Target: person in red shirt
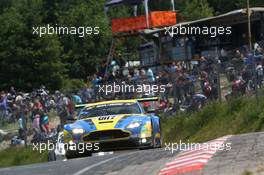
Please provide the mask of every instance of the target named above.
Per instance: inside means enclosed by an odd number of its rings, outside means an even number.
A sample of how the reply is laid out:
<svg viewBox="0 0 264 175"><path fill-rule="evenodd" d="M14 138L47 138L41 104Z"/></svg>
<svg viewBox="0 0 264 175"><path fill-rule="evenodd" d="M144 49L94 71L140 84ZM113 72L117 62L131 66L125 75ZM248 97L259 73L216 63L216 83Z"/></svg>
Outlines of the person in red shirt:
<svg viewBox="0 0 264 175"><path fill-rule="evenodd" d="M33 106L33 110L43 110L43 106L38 99L35 99L34 102Z"/></svg>
<svg viewBox="0 0 264 175"><path fill-rule="evenodd" d="M34 118L35 115L40 115L41 117L44 113L43 106L39 100L37 99L35 99L34 102L32 109L32 117Z"/></svg>

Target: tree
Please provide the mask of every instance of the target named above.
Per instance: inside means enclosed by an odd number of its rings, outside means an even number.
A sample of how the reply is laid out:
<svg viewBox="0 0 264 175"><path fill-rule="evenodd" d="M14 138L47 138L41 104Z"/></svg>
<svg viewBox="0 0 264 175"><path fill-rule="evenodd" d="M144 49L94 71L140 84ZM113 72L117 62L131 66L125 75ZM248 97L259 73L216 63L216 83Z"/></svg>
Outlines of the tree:
<svg viewBox="0 0 264 175"><path fill-rule="evenodd" d="M167 10L171 10L172 8L171 1L169 0L166 1L162 0L149 0L149 4L150 10L155 11Z"/></svg>
<svg viewBox="0 0 264 175"><path fill-rule="evenodd" d="M98 64L106 59L109 50L112 37L110 22L111 18L122 17L131 17L134 9L129 6L120 6L111 8L106 16L104 12L104 6L105 0L4 0L0 0L0 57L0 89L7 88L12 85L22 90L31 90L43 84L52 89L59 89L65 84L65 80L72 79L79 81L94 73ZM213 15L213 11L218 14L240 8L245 8L246 0L177 0L174 7L183 14L185 20L193 20ZM81 27L99 27L99 34L95 35L86 35L82 38L77 35L45 35L41 37L32 34L33 30L32 27L41 26L47 26L47 24L52 26ZM130 52L136 55L137 48L140 42L139 38L128 37L120 41L117 48L117 58L124 53ZM149 5L151 10L171 10L171 0L150 0ZM252 6L264 6L263 0L250 0ZM144 9L142 5L138 8L139 14L144 14Z"/></svg>
<svg viewBox="0 0 264 175"><path fill-rule="evenodd" d="M206 17L214 15L213 14L213 10L209 5L207 1L208 0L187 0L184 8L182 12L182 13L186 20L194 20Z"/></svg>
<svg viewBox="0 0 264 175"><path fill-rule="evenodd" d="M231 0L233 1L227 0L208 0L209 5L214 8L214 10L216 15L227 12L233 10L237 8L236 5L237 0Z"/></svg>
<svg viewBox="0 0 264 175"><path fill-rule="evenodd" d="M41 84L45 84L49 88L54 89L61 88L62 82L64 75L64 66L60 59L62 48L58 38L53 36L46 36L41 38L32 34L32 27L35 26L42 25L43 16L42 5L43 5L42 0L13 0L10 7L5 9L3 13L0 16L0 24L1 22L0 31L0 82L1 80L0 89L4 88L7 89L11 85L15 86L20 89L27 90L31 90L35 87L39 87Z"/></svg>
<svg viewBox="0 0 264 175"><path fill-rule="evenodd" d="M78 1L73 3L69 3L62 8L59 12L58 21L58 25L62 26L85 27L99 28L99 34L85 35L84 37L80 37L77 35L61 35L60 40L64 47L63 55L64 61L67 66L68 73L67 73L70 78L84 78L88 75L96 71L96 65L106 57L110 47L111 39L111 33L108 19L104 13L103 6L105 1L99 0L97 1Z"/></svg>
<svg viewBox="0 0 264 175"><path fill-rule="evenodd" d="M264 1L262 0L250 0L250 6L253 7L263 7L264 5ZM238 8L246 8L246 2L247 4L246 0L238 0L236 1L235 1L237 9Z"/></svg>
<svg viewBox="0 0 264 175"><path fill-rule="evenodd" d="M231 0L233 1L227 0L208 0L209 5L214 9L216 15L219 14L228 12L234 10L242 8L246 8L246 0ZM264 5L264 4L263 0L250 0L251 7L260 7Z"/></svg>

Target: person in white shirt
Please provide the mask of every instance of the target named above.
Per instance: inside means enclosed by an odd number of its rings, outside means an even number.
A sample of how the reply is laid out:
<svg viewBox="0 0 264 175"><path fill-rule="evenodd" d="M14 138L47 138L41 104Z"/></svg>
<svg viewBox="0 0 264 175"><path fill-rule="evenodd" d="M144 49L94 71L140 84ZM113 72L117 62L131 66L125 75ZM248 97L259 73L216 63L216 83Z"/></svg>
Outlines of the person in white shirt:
<svg viewBox="0 0 264 175"><path fill-rule="evenodd" d="M261 62L257 63L256 69L257 79L257 84L260 88L262 86L263 74L263 67L261 63L259 63Z"/></svg>

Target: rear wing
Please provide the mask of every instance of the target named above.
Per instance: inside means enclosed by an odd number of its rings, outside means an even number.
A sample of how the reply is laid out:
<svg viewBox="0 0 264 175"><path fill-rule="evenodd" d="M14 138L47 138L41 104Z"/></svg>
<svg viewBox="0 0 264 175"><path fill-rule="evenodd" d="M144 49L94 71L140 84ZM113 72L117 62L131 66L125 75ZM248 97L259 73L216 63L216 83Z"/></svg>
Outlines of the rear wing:
<svg viewBox="0 0 264 175"><path fill-rule="evenodd" d="M141 103L143 102L147 102L158 101L158 97L151 97L149 98L144 98L136 99L128 100L124 100L124 102L128 101L129 102L134 102L136 101ZM81 104L75 105L75 109L81 109L87 106L91 106L96 104L98 103L87 103L85 104Z"/></svg>
<svg viewBox="0 0 264 175"><path fill-rule="evenodd" d="M146 98L136 99L136 101L141 102L147 102L158 101L158 97L149 97L151 98Z"/></svg>

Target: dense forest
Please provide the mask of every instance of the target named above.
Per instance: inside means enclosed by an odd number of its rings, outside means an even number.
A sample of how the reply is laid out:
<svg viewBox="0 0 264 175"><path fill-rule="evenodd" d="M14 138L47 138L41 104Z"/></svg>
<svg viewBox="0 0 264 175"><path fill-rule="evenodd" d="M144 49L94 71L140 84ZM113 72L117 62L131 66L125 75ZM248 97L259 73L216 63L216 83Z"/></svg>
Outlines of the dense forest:
<svg viewBox="0 0 264 175"><path fill-rule="evenodd" d="M108 15L105 14L104 7L106 0L0 0L0 83L0 89L8 89L11 85L22 90L30 90L43 84L50 89L60 89L72 83L77 83L81 80L85 80L87 76L96 71L96 66L106 58L110 45L112 36L110 25L110 18L117 16L131 16L132 10L127 7L120 7L109 10ZM239 8L244 8L246 5L246 0L175 0L176 6L184 20L192 20L200 18L219 14ZM87 35L84 37L79 37L75 35L45 35L41 37L32 34L32 28L36 26L44 26L48 24L56 26L84 26L99 27L101 32L97 35ZM166 10L171 8L170 0L150 0L150 6L151 10ZM124 40L121 47L119 48L119 52L125 52L135 49L132 40ZM264 6L263 0L250 0L251 6ZM140 6L139 11L144 9Z"/></svg>

